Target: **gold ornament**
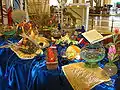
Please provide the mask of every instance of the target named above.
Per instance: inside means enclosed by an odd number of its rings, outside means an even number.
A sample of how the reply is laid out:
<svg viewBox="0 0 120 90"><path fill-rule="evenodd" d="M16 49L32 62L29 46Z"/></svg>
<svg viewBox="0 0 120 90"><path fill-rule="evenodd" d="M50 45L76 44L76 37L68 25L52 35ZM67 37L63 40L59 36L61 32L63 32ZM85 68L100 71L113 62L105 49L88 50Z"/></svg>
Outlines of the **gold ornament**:
<svg viewBox="0 0 120 90"><path fill-rule="evenodd" d="M78 59L80 59L80 53L81 49L78 47L74 45L72 45L68 47L66 51L66 55L69 60Z"/></svg>

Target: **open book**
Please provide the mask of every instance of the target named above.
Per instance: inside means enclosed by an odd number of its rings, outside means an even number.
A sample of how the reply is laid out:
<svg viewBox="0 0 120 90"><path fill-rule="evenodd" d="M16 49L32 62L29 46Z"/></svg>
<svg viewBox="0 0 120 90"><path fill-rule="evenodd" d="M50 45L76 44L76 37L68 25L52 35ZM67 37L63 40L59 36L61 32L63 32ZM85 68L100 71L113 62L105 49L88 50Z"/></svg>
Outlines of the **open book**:
<svg viewBox="0 0 120 90"><path fill-rule="evenodd" d="M99 42L112 36L113 34L108 35L103 37L100 33L95 30L92 30L88 31L84 33L81 34L92 44Z"/></svg>

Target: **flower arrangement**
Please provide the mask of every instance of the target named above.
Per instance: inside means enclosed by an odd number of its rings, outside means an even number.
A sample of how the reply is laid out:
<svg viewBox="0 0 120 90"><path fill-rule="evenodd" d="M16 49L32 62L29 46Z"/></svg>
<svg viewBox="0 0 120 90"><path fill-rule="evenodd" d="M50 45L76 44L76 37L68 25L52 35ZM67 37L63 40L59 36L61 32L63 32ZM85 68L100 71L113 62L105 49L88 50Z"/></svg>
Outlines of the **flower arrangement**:
<svg viewBox="0 0 120 90"><path fill-rule="evenodd" d="M108 44L108 58L109 62L105 64L105 65L103 69L108 75L109 77L110 75L110 77L115 75L116 74L118 70L116 64L114 62L118 60L119 60L118 47L119 42L120 44L119 35L120 31L119 30L117 27L114 31L114 33L112 37L112 41L109 43Z"/></svg>
<svg viewBox="0 0 120 90"><path fill-rule="evenodd" d="M25 18L26 20L26 12L23 10L14 10L12 13L12 18L14 23L21 23Z"/></svg>
<svg viewBox="0 0 120 90"><path fill-rule="evenodd" d="M56 44L61 44L59 43L65 44L63 43L71 44L69 43L78 44L78 41L73 40L70 38L68 32L65 36L61 36L61 38L57 40L56 39Z"/></svg>
<svg viewBox="0 0 120 90"><path fill-rule="evenodd" d="M117 54L115 45L111 45L108 50L108 59L110 64L111 64L119 59L118 56L120 55Z"/></svg>
<svg viewBox="0 0 120 90"><path fill-rule="evenodd" d="M32 20L37 26L40 30L51 30L52 26L51 28L52 24L54 27L53 21L54 23L55 17L50 17L50 9L49 0L26 0L28 13L30 20Z"/></svg>
<svg viewBox="0 0 120 90"><path fill-rule="evenodd" d="M120 41L118 39L120 31L117 27L114 31L114 35L112 37L112 42L111 42L107 44L108 48L108 59L110 64L111 64L119 59L118 56L119 58L119 54L117 52L118 49L116 47L118 46L116 45L120 43Z"/></svg>

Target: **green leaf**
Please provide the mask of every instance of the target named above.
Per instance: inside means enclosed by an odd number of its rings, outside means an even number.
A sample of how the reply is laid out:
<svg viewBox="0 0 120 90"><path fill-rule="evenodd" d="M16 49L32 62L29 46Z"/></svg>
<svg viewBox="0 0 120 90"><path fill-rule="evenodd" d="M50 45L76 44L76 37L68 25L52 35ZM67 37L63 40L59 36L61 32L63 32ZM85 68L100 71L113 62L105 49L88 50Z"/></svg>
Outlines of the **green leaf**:
<svg viewBox="0 0 120 90"><path fill-rule="evenodd" d="M119 59L119 55L117 54L115 54L113 62L120 60Z"/></svg>
<svg viewBox="0 0 120 90"><path fill-rule="evenodd" d="M119 58L117 58L112 61L115 62L119 60Z"/></svg>
<svg viewBox="0 0 120 90"><path fill-rule="evenodd" d="M118 37L118 35L116 35L113 37L113 41L115 44Z"/></svg>
<svg viewBox="0 0 120 90"><path fill-rule="evenodd" d="M114 59L118 57L118 54L115 54Z"/></svg>
<svg viewBox="0 0 120 90"><path fill-rule="evenodd" d="M111 42L106 45L107 47L113 45L113 43Z"/></svg>
<svg viewBox="0 0 120 90"><path fill-rule="evenodd" d="M116 44L120 43L120 41L117 41Z"/></svg>

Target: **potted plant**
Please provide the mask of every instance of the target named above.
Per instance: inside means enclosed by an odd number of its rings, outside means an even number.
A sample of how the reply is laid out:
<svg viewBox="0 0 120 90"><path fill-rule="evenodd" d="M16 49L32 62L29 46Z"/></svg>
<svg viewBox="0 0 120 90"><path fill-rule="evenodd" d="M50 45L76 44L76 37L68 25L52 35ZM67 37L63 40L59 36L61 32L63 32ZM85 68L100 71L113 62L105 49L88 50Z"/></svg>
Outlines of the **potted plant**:
<svg viewBox="0 0 120 90"><path fill-rule="evenodd" d="M114 32L113 39L112 37L112 42L111 42L107 44L108 50L107 57L108 55L108 64L107 62L104 68L104 70L109 74L107 75L112 76L116 74L117 72L117 66L113 63L118 60L119 60L119 55L117 51L117 47L116 49L117 45L118 43L119 45L120 41L118 40L119 34L119 29L115 29Z"/></svg>

